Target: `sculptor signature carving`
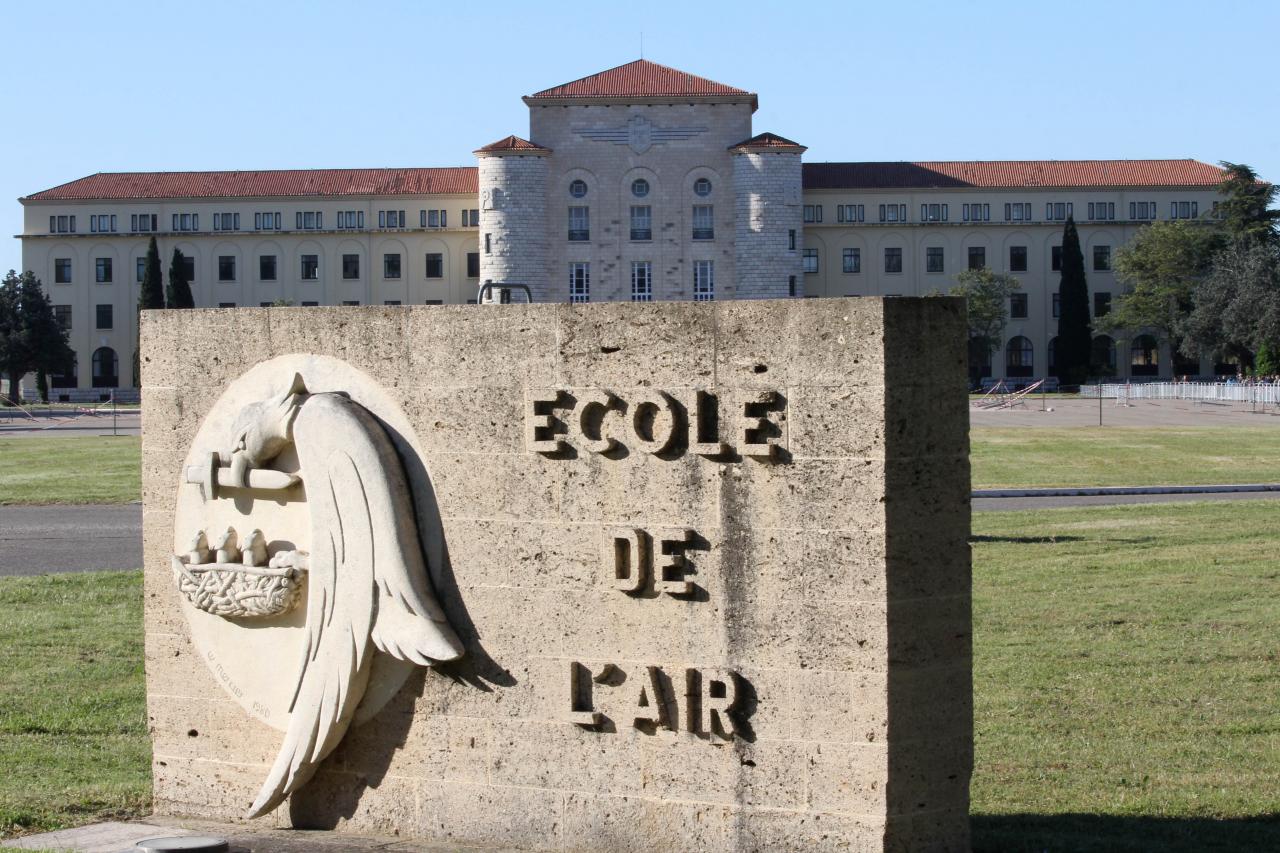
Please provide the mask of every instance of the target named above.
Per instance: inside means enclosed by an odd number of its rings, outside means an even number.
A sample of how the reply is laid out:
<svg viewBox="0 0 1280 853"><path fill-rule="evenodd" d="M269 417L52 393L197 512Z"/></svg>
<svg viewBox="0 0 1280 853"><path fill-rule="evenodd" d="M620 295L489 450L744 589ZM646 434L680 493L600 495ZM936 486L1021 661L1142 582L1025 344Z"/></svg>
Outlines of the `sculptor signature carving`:
<svg viewBox="0 0 1280 853"><path fill-rule="evenodd" d="M281 614L296 605L304 576L307 586L305 640L295 673L297 681L284 743L248 815L253 818L269 812L312 776L317 766L340 742L366 689L374 650L424 666L461 657L464 650L430 588L404 469L386 432L369 412L341 393L309 393L299 374L282 394L244 407L236 418L227 453L213 453L207 463L187 468L185 480L200 486L205 501L239 496L306 501L310 513L311 551L280 550L267 560L267 539L256 527L242 539L234 528L216 532L211 550L208 531L193 531L189 553L172 558L177 586L194 606L221 616L249 617ZM271 462L292 446L300 466L296 475L272 469Z"/></svg>

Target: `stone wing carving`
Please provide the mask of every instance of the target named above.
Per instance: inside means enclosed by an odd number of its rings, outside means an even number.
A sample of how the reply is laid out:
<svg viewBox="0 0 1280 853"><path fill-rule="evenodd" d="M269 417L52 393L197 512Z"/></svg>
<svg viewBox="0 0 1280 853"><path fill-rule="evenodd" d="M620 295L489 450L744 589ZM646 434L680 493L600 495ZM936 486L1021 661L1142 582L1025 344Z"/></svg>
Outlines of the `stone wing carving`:
<svg viewBox="0 0 1280 853"><path fill-rule="evenodd" d="M249 813L250 818L266 814L312 777L318 764L335 748L347 730L368 684L373 649L425 666L459 657L464 650L431 591L403 467L385 431L370 413L340 393L309 394L297 376L285 394L244 408L237 420L228 469L212 472L211 488L245 488L264 479L263 467L291 444L295 449L310 512L312 552L284 551L273 556L270 567L307 571L307 608L305 635L290 716L281 750Z"/></svg>

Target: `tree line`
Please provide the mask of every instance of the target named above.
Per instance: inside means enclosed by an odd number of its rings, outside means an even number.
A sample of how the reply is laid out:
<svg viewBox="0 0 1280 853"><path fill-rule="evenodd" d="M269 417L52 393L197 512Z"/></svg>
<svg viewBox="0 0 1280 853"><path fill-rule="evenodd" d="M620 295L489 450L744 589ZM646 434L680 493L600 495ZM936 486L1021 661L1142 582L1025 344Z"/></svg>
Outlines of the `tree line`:
<svg viewBox="0 0 1280 853"><path fill-rule="evenodd" d="M1217 188L1223 199L1204 217L1153 222L1117 251L1114 267L1117 281L1125 287L1106 316L1093 318L1100 331L1151 331L1171 342L1174 352L1197 361L1204 355L1267 375L1280 375L1280 211L1273 210L1277 188L1261 180L1248 165L1222 162L1226 175ZM1108 366L1091 363L1093 329L1083 255L1075 222L1068 216L1063 232L1055 372L1063 385L1076 385L1105 372ZM981 365L1002 347L1011 295L1021 287L1016 277L985 269L961 271L950 293L968 299L970 378L975 384L980 381Z"/></svg>
<svg viewBox="0 0 1280 853"><path fill-rule="evenodd" d="M18 404L20 377L34 372L41 401L48 402L49 376L69 373L74 369L75 354L69 344L68 332L58 319L53 305L40 280L30 270L19 275L11 269L0 284L0 377L8 382L2 403L5 407ZM195 308L184 253L174 248L167 282L163 281L158 247L154 235L148 245L137 309ZM135 340L134 365L134 385L138 385L139 371L137 348Z"/></svg>

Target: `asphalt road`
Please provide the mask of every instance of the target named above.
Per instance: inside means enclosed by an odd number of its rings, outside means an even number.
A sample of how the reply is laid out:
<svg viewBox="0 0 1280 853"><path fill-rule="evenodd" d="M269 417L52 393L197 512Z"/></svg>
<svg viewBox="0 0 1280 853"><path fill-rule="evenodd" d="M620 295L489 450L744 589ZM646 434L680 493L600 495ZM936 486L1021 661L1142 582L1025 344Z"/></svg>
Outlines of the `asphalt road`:
<svg viewBox="0 0 1280 853"><path fill-rule="evenodd" d="M139 504L123 505L49 506L0 506L0 576L138 568L142 565L141 508ZM1002 511L1077 506L1234 500L1279 500L1280 492L1248 492L1243 493L1050 497L973 499L973 511Z"/></svg>
<svg viewBox="0 0 1280 853"><path fill-rule="evenodd" d="M121 505L51 506L0 506L0 576L31 575L47 573L139 568L142 564L141 504Z"/></svg>

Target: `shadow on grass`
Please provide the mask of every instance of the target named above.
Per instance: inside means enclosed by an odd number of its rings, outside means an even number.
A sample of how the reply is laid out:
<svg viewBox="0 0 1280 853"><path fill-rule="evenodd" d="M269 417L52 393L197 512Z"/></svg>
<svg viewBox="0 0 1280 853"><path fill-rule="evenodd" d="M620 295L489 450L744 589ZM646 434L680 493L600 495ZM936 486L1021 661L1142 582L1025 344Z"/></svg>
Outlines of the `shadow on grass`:
<svg viewBox="0 0 1280 853"><path fill-rule="evenodd" d="M971 818L973 853L1125 853L1154 850L1187 853L1203 851L1247 851L1280 850L1280 815L1263 815L1233 819L1133 817L1089 814L1012 814L1008 815L976 815Z"/></svg>

